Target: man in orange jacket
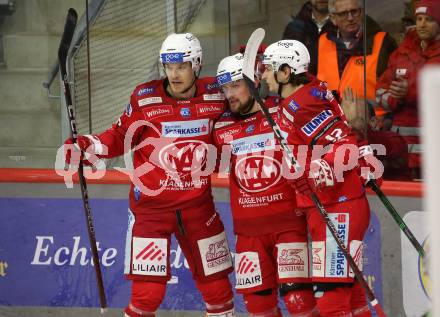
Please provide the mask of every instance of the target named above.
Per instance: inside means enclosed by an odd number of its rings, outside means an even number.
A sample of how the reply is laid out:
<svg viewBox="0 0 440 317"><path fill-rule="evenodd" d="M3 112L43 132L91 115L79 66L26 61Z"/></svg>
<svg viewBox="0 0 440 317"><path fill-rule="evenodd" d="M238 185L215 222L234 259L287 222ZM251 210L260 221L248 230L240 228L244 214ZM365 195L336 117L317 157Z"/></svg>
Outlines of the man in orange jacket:
<svg viewBox="0 0 440 317"><path fill-rule="evenodd" d="M318 66L317 77L321 80L327 82L330 90L337 90L342 97L347 87L351 87L359 99L364 97L364 42L363 38L365 35L367 44L365 48L366 52L367 67L367 99L373 101L375 98L375 92L376 80L385 70L389 56L396 47L395 41L386 33L381 31L381 27L374 21L368 17L366 30L363 29L363 12L362 1L356 0L329 0L329 10L333 21L338 29L337 34L326 33L322 34L319 41L318 54ZM382 113L376 112L377 116L383 114L383 110Z"/></svg>

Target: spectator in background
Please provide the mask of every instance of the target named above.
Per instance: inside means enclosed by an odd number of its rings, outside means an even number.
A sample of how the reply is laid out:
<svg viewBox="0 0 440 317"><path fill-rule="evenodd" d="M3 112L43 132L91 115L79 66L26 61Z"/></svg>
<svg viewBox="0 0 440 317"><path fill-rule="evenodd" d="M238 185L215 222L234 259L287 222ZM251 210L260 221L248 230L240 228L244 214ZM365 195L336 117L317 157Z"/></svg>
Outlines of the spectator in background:
<svg viewBox="0 0 440 317"><path fill-rule="evenodd" d="M391 56L386 70L378 81L377 85L376 96L378 104L387 110L392 111L394 118L392 130L397 132L404 137L408 144L409 164L414 177L420 178L420 156L421 150L419 138L418 93L417 82L418 72L424 65L429 64L440 63L440 2L437 0L422 0L417 3L415 8L416 22L416 28L409 30L399 47Z"/></svg>
<svg viewBox="0 0 440 317"><path fill-rule="evenodd" d="M309 67L309 73L316 75L317 71L318 46L319 36L322 34L327 32L332 34L336 34L336 27L330 20L328 8L328 0L311 0L306 2L298 13L286 27L283 34L283 39L288 39L297 40L303 43L309 50L311 61Z"/></svg>
<svg viewBox="0 0 440 317"><path fill-rule="evenodd" d="M390 54L394 51L397 46L395 42L387 33L382 31L380 26L373 20L367 16L367 20L366 31L363 27L363 9L361 0L329 0L329 9L331 18L338 30L334 33L325 33L320 36L318 50L318 65L317 76L319 79L327 82L329 89L338 91L339 95L342 96L347 87L351 87L355 93L360 98L364 98L364 42L363 37L366 36L367 82L367 98L370 104L375 100L375 94L376 80L385 70ZM375 113L382 116L384 111Z"/></svg>

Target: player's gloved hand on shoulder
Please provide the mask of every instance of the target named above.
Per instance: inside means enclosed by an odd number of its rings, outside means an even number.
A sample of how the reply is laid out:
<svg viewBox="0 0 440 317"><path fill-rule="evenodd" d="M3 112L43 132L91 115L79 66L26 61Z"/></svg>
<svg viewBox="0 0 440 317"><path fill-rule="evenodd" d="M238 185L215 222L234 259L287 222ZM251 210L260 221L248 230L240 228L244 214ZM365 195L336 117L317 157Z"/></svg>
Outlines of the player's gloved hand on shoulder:
<svg viewBox="0 0 440 317"><path fill-rule="evenodd" d="M289 180L289 182L296 190L298 192L304 195L310 196L312 194L324 189L326 187L330 187L334 185L335 177L334 172L330 165L326 161L322 159L312 161L309 165L305 165L304 172L299 178Z"/></svg>
<svg viewBox="0 0 440 317"><path fill-rule="evenodd" d="M78 158L83 161L85 165L89 166L94 165L90 161L83 157L87 150L92 151L94 146L92 140L87 137L82 135L78 135L76 142L74 144L71 137L65 140L64 145L64 151L65 161L67 165L71 164L72 158ZM73 151L78 151L78 153L74 154ZM73 162L76 163L78 162Z"/></svg>
<svg viewBox="0 0 440 317"><path fill-rule="evenodd" d="M374 153L370 145L364 142L359 145L359 159L358 163L359 169L359 173L361 180L365 186L371 185L370 181L374 179L379 187L382 185L383 181L382 177L376 177L373 172L375 169L371 163L374 159Z"/></svg>

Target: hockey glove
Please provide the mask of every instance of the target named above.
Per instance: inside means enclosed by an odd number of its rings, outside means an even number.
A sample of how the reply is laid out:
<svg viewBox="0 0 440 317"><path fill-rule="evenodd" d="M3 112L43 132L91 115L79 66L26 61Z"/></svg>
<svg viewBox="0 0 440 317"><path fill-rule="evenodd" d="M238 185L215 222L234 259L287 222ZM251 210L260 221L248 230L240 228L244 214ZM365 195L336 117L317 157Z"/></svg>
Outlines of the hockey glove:
<svg viewBox="0 0 440 317"><path fill-rule="evenodd" d="M306 165L304 172L301 176L288 182L301 194L309 196L313 193L322 190L326 187L330 187L334 185L335 175L333 170L330 165L324 159L320 159L312 161L310 165Z"/></svg>
<svg viewBox="0 0 440 317"><path fill-rule="evenodd" d="M372 157L374 157L374 153L370 145L364 143L364 145L359 146L359 163L358 161L359 169L359 174L364 186L368 186L369 180L376 180L376 182L379 187L382 185L383 181L381 177L376 178L373 172L374 168L370 163Z"/></svg>
<svg viewBox="0 0 440 317"><path fill-rule="evenodd" d="M94 154L96 153L94 144L92 140L93 136L88 136L78 135L75 145L73 142L72 138L68 138L64 143L64 150L65 160L66 164L70 165L73 158L73 164L78 164L78 157L85 164L83 165L91 166L94 164L87 159L90 158L90 154ZM74 154L73 151L81 151L81 153Z"/></svg>

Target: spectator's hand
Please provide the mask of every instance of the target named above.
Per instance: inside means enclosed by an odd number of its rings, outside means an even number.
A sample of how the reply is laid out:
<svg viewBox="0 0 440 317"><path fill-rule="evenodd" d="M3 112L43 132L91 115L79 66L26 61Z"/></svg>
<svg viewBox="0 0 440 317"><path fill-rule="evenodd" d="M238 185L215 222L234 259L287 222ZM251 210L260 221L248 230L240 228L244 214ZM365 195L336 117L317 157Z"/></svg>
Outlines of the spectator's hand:
<svg viewBox="0 0 440 317"><path fill-rule="evenodd" d="M347 88L343 93L341 104L341 106L346 117L349 122L350 122L357 117L357 100L356 96L351 87L347 87Z"/></svg>
<svg viewBox="0 0 440 317"><path fill-rule="evenodd" d="M408 92L408 82L405 78L399 77L397 77L396 80L393 80L390 85L389 90L391 94L391 98L392 97L396 99L400 99L405 98Z"/></svg>
<svg viewBox="0 0 440 317"><path fill-rule="evenodd" d="M68 138L64 143L64 151L65 161L67 165L71 164L72 158L73 157L75 157L72 152L75 151L81 151L81 152L77 157L79 156L80 160L82 160L85 165L90 166L92 165L92 163L86 159L84 159L84 154L89 147L91 146L93 147L92 141L88 138L84 136L80 135L78 135L75 145L73 142L72 138Z"/></svg>
<svg viewBox="0 0 440 317"><path fill-rule="evenodd" d="M358 133L365 137L367 128L367 122L366 118L367 114L365 104L363 99L359 99L356 94L351 87L347 87L347 89L343 93L343 97L341 102L341 106L346 117L349 123L354 130Z"/></svg>

